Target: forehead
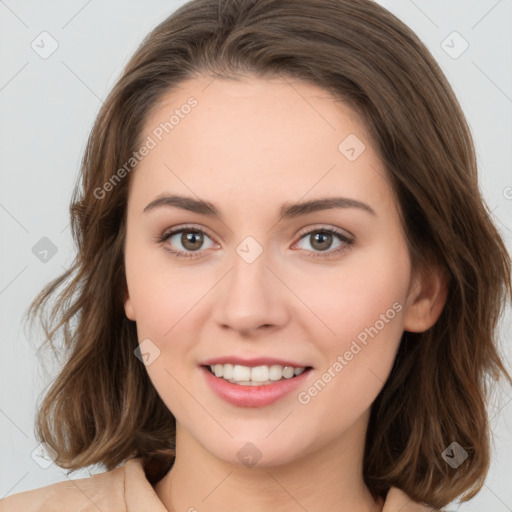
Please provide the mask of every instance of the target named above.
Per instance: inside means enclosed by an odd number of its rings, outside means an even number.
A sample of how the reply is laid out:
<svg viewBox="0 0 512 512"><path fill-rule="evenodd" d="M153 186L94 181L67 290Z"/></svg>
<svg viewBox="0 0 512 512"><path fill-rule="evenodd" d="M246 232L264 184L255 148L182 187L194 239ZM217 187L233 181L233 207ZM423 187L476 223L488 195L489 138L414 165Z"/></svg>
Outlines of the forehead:
<svg viewBox="0 0 512 512"><path fill-rule="evenodd" d="M373 195L375 200L389 201L390 191L382 164L372 148L367 130L357 114L345 104L335 100L328 92L312 84L289 78L266 79L253 77L231 80L200 76L182 83L162 97L146 121L140 140L152 139L154 146L138 165L132 179L133 185L147 199L159 193L178 190L195 194L202 198L214 197L229 199L233 202L235 197L263 206L274 196L286 194L280 200L299 200L306 194L323 195L334 190L347 195L358 194L364 189L367 197ZM346 150L355 147L355 157Z"/></svg>

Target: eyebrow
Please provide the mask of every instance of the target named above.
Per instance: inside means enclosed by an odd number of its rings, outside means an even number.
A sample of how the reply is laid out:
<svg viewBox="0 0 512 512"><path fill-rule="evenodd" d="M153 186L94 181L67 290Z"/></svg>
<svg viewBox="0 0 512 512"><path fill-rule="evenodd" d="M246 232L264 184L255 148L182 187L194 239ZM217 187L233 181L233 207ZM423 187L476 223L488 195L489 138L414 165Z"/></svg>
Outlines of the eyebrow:
<svg viewBox="0 0 512 512"><path fill-rule="evenodd" d="M377 215L373 208L366 203L353 199L341 197L326 197L313 200L287 205L281 205L279 216L279 220L290 219L320 211L336 208L357 208L375 216ZM210 202L185 196L175 195L164 195L158 197L152 201L144 208L143 213L146 213L160 207L174 207L193 212L201 215L223 219L221 212L215 205Z"/></svg>

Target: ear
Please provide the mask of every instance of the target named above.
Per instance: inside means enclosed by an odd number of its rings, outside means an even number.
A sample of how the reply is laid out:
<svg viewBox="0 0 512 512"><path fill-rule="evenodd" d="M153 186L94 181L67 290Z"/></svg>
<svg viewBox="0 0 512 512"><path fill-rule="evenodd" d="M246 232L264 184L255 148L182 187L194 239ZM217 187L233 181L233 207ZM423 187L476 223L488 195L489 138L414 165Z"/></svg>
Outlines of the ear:
<svg viewBox="0 0 512 512"><path fill-rule="evenodd" d="M404 314L404 330L411 332L422 332L427 330L434 325L441 313L446 301L448 290L448 276L443 268L436 266L430 266L419 271L413 276L406 302L406 310Z"/></svg>
<svg viewBox="0 0 512 512"><path fill-rule="evenodd" d="M124 305L125 313L128 319L134 321L136 320L135 312L133 306L129 293L128 289L126 289L124 301Z"/></svg>

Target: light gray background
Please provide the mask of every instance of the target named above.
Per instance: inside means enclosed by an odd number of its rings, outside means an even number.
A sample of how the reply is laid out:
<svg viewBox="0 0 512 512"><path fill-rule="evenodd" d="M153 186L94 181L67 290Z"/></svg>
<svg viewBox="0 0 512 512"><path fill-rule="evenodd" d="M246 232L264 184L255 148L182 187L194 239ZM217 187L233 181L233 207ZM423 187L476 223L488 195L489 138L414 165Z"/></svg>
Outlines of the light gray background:
<svg viewBox="0 0 512 512"><path fill-rule="evenodd" d="M33 433L35 401L52 376L41 369L33 349L38 340L27 341L21 321L28 304L46 283L59 274L72 260L74 249L69 228L69 203L88 133L101 104L139 43L148 32L184 2L159 0L143 1L38 1L0 0L0 109L0 155L1 169L0 195L1 265L0 269L1 361L0 437L1 441L0 497L65 480L65 471L52 464L44 469L30 455L38 446ZM434 55L453 86L470 124L478 153L481 189L510 251L512 230L512 50L512 4L511 0L452 1L438 0L380 0L388 8L414 30ZM489 405L494 439L494 458L484 488L474 500L465 505L451 504L449 510L503 512L512 510L512 391L503 387ZM58 42L58 49L44 60L30 47L45 30ZM41 237L49 237L58 252L44 263L31 250ZM511 370L510 328L512 323L509 309L501 325L503 353ZM74 473L70 478L79 478L100 471L95 467ZM450 35L455 30L470 45L459 57L453 58L463 48L461 39ZM57 371L59 363L55 360L52 372Z"/></svg>

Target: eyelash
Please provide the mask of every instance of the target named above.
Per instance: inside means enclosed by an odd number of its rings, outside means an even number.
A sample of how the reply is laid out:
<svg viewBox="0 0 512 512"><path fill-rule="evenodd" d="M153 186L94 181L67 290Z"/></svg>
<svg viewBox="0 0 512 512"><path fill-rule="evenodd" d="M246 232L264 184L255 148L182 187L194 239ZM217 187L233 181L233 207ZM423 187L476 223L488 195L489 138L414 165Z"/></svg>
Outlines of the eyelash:
<svg viewBox="0 0 512 512"><path fill-rule="evenodd" d="M331 234L337 236L340 240L346 244L335 250L329 252L325 251L318 251L314 252L309 256L314 258L321 257L326 259L344 252L355 242L343 233L335 228L317 228L304 233L300 236L299 241L306 236L318 233ZM174 235L185 231L189 231L201 233L211 238L212 238L207 232L194 226L184 225L165 232L156 239L156 242L162 244ZM199 253L203 251L189 252L170 250L168 246L163 248L175 257L192 258L201 257Z"/></svg>

